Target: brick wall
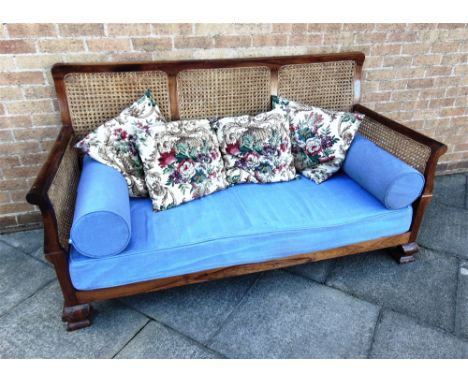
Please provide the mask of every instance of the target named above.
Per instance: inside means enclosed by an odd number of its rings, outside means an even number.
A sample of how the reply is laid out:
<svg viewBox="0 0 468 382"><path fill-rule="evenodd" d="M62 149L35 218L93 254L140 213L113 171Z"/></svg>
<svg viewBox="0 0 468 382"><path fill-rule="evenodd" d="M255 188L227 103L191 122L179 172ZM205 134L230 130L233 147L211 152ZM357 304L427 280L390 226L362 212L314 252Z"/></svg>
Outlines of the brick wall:
<svg viewBox="0 0 468 382"><path fill-rule="evenodd" d="M301 54L356 50L363 51L367 56L364 69L363 104L448 144L449 151L443 158L438 172L454 172L468 169L468 24L135 24L2 24L0 28L0 196L0 231L31 227L39 222L39 212L25 202L25 196L56 135L60 123L50 70L51 65L56 62L124 61L134 60L194 59Z"/></svg>

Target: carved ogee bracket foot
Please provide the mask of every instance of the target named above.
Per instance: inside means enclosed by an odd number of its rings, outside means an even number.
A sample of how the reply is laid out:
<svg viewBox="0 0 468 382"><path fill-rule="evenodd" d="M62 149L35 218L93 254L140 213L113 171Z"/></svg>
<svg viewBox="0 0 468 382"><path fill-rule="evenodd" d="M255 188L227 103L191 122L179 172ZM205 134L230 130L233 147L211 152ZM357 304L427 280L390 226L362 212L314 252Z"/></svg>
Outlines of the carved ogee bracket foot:
<svg viewBox="0 0 468 382"><path fill-rule="evenodd" d="M393 249L392 249L391 253L392 255L399 264L404 264L409 263L415 261L415 259L414 254L418 252L419 251L419 247L417 243L415 242L410 242L412 243L403 244Z"/></svg>
<svg viewBox="0 0 468 382"><path fill-rule="evenodd" d="M67 331L72 331L76 330L90 326L92 322L93 310L92 306L88 304L82 304L80 305L76 305L63 308L62 321L67 322Z"/></svg>

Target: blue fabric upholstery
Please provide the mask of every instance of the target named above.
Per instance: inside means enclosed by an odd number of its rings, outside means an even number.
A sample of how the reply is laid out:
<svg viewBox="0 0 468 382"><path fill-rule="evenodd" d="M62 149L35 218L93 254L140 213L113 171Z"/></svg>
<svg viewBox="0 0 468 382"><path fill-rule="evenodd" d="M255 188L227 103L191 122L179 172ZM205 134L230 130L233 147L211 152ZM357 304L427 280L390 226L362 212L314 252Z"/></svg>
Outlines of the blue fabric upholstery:
<svg viewBox="0 0 468 382"><path fill-rule="evenodd" d="M130 283L185 274L221 267L265 261L308 252L327 249L406 232L410 226L412 215L412 206L397 210L389 210L345 174L340 174L319 185L303 177L289 182L265 184L243 184L207 196L166 211L156 213L152 211L150 199L131 199L130 203L132 226L132 236L128 247L119 255L97 259L85 257L72 248L70 259L70 271L72 282L77 289L86 290L116 286Z"/></svg>
<svg viewBox="0 0 468 382"><path fill-rule="evenodd" d="M78 187L74 218L70 235L71 242L75 249L85 256L96 258L111 256L118 254L126 248L131 238L131 225L130 206L127 183L121 174L111 167L100 163L85 155L82 173Z"/></svg>
<svg viewBox="0 0 468 382"><path fill-rule="evenodd" d="M419 172L401 160L381 148L360 134L357 134L347 154L343 167L344 172L365 189L377 198L389 209L398 209L411 205L420 195L423 189L425 181L424 176Z"/></svg>

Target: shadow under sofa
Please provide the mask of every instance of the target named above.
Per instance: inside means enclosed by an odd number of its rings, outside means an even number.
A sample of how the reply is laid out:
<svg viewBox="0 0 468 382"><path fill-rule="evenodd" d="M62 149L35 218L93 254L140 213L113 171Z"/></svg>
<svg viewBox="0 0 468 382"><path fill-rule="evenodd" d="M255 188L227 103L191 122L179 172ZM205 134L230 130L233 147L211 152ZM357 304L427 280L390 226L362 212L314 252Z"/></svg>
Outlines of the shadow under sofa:
<svg viewBox="0 0 468 382"><path fill-rule="evenodd" d="M60 64L53 67L53 75L64 125L48 158L26 198L41 209L45 231L44 251L48 260L54 265L64 298L63 318L69 331L90 325L92 314L91 302L294 265L383 248L398 248L400 252L393 252L400 262L411 261L418 248L415 242L424 211L431 198L437 160L447 150L444 145L359 105L361 72L364 56L361 52L322 55L226 60L114 64ZM153 213L149 199L133 199L126 196L130 225L128 244L124 250L111 256L95 258L81 254L69 240L76 209L105 177L93 177L93 169L115 171L79 154L73 144L91 129L110 118L148 87L152 87L163 113L172 120L214 116L254 114L271 108L271 95L281 95L303 102L335 110L354 110L366 115L358 132L380 151L418 172L424 178L415 201L400 208L387 208L384 192L372 180L346 169L319 186L304 177L289 182L261 185L249 184L236 186L163 212ZM389 170L382 175L390 176L393 171Z"/></svg>

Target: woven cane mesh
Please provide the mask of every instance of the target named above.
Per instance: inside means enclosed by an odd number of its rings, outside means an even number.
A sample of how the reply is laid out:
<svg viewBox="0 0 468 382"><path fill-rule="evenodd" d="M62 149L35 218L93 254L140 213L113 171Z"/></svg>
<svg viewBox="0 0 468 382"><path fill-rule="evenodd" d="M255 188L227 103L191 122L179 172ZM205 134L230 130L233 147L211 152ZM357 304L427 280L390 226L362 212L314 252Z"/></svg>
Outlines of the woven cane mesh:
<svg viewBox="0 0 468 382"><path fill-rule="evenodd" d="M59 240L63 248L68 250L68 240L73 218L73 208L70 207L75 205L76 194L80 173L78 150L72 147L76 139L72 136L63 157L53 181L48 192L48 197L52 204L56 216Z"/></svg>
<svg viewBox="0 0 468 382"><path fill-rule="evenodd" d="M402 160L422 173L424 172L431 153L430 147L420 143L366 116L359 127L359 132L379 146Z"/></svg>
<svg viewBox="0 0 468 382"><path fill-rule="evenodd" d="M270 69L266 67L244 67L240 68L198 69L181 71L177 76L179 111L180 119L189 119L232 116L247 114L257 114L270 109Z"/></svg>
<svg viewBox="0 0 468 382"><path fill-rule="evenodd" d="M115 116L141 96L147 88L152 90L156 101L165 117L170 119L170 110L168 84L168 79L166 73L161 71L143 71L139 72L71 73L65 76L66 94L73 128L79 139L95 128Z"/></svg>
<svg viewBox="0 0 468 382"><path fill-rule="evenodd" d="M353 103L354 89L355 61L336 61L332 62L287 65L280 68L278 75L278 95L303 103L332 110L347 111L351 109Z"/></svg>

